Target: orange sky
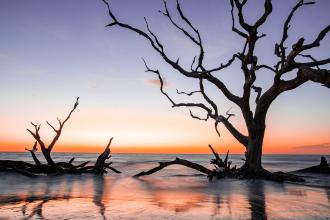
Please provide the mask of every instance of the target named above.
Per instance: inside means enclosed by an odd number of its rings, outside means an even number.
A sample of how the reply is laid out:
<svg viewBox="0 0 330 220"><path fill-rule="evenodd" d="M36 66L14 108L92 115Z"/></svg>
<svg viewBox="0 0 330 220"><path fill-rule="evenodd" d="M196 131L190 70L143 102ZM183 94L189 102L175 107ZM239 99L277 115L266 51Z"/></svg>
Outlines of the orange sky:
<svg viewBox="0 0 330 220"><path fill-rule="evenodd" d="M109 110L91 112L91 110L79 109L80 105L64 128L58 144L54 147L54 152L101 152L106 145L108 140L111 136L115 137L112 146L112 152L118 153L210 153L208 144L212 144L221 153L225 153L228 149L232 153L244 153L244 148L228 133L224 127L220 126L221 135L220 139L215 132L211 122L203 122L189 118L190 117L174 111L170 111L168 116L153 114L145 114L142 112L131 112L119 109L115 110ZM267 127L263 152L271 154L283 154L287 153L296 154L330 154L330 145L327 141L329 137L326 128L319 126L319 130L312 130L307 127L298 129L301 125L294 120L286 126L284 126L276 121L268 121L269 126ZM27 118L23 117L15 120L1 120L5 126L0 135L0 151L24 151L25 147L29 147L33 145L33 139L26 130L29 124ZM44 122L41 129L41 135L46 143L49 143L54 134L52 130ZM238 116L231 121L241 130L244 131L244 127ZM43 115L34 116L41 121L46 121L46 118L51 118L52 113L46 113Z"/></svg>

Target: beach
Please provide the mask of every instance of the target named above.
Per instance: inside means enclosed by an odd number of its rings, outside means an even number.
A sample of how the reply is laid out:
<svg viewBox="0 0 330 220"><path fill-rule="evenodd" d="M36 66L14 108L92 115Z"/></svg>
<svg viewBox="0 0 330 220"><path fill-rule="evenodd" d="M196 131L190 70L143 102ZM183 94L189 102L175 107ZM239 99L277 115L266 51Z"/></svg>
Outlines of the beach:
<svg viewBox="0 0 330 220"><path fill-rule="evenodd" d="M193 170L180 166L171 166L162 171L151 176L136 178L130 177L138 172L148 169L156 165L157 161L163 161L173 159L177 156L211 167L208 162L212 155L155 155L113 154L114 167L122 170L123 174L110 173L104 176L100 176L84 174L80 175L44 176L36 178L31 178L16 174L1 173L0 189L0 219L329 219L330 213L330 177L314 175L305 177L307 181L303 183L281 183L259 180L241 180L226 178L209 182L206 177ZM319 155L308 156L304 155L265 155L264 160L264 166L272 171L276 170L291 171L302 166L307 166L318 163ZM96 159L95 154L68 154L54 153L54 160L61 158L76 156L80 161ZM28 154L22 153L0 153L0 159L20 159L31 160ZM233 164L240 163L240 155L232 155Z"/></svg>

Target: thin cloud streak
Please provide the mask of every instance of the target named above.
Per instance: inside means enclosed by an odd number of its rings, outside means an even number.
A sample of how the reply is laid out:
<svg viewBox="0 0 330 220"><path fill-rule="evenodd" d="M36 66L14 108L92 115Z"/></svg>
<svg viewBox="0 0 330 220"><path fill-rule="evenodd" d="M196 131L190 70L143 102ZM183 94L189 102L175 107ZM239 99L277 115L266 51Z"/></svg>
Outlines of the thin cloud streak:
<svg viewBox="0 0 330 220"><path fill-rule="evenodd" d="M313 149L314 150L330 150L330 142L326 143L324 143L318 144L308 145L298 146L294 147L294 149L307 150Z"/></svg>
<svg viewBox="0 0 330 220"><path fill-rule="evenodd" d="M147 83L151 85L160 86L160 80L158 79L148 79L150 80L146 80L146 84ZM166 80L166 78L163 78L163 86L165 87L169 87L169 84Z"/></svg>

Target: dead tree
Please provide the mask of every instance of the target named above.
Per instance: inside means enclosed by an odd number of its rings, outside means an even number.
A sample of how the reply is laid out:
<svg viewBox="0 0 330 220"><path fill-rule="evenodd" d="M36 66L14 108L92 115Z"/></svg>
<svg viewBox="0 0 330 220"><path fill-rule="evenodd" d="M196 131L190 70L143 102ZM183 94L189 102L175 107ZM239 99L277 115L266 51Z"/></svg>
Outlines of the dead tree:
<svg viewBox="0 0 330 220"><path fill-rule="evenodd" d="M209 147L214 155L214 159L211 159L210 162L214 167L214 169L210 169L203 166L199 164L183 159L177 157L174 161L165 161L159 162L159 165L147 171L143 171L133 176L135 177L139 177L152 174L157 172L169 166L174 165L181 165L198 171L202 173L207 176L210 181L211 181L215 178L230 177L237 178L245 178L247 173L242 172L242 170L235 168L237 166L231 167L232 162L228 160L229 158L229 150L227 153L224 160L222 160L218 153L217 153L210 144ZM263 172L258 174L253 177L266 179L279 182L287 181L302 182L305 180L296 175L281 172L271 173L267 171Z"/></svg>
<svg viewBox="0 0 330 220"><path fill-rule="evenodd" d="M103 152L98 157L94 165L86 166L91 161L87 161L80 164L73 164L75 157L71 158L69 162L55 162L51 156L51 152L53 149L62 132L63 127L79 104L79 97L77 97L76 101L73 107L63 122L58 118L59 128L57 129L47 121L47 124L55 131L55 135L53 139L47 148L46 145L42 140L39 133L41 125L37 125L32 122L30 123L34 126L34 131L27 129L29 133L33 136L36 141L31 150L26 148L26 150L30 152L35 164L30 163L22 161L6 160L0 160L0 171L9 172L16 172L21 174L27 176L33 177L39 174L56 174L56 175L69 173L72 174L79 174L86 173L103 174L107 173L108 168L109 169L116 173L122 173L111 166L112 162L107 161L111 156L110 146L113 138L110 139L108 144ZM47 163L48 164L42 164L35 153L38 149L38 144L40 148L42 153Z"/></svg>
<svg viewBox="0 0 330 220"><path fill-rule="evenodd" d="M120 27L135 33L149 42L152 48L174 70L185 77L196 79L199 85L199 90L190 93L178 92L180 94L187 95L200 94L205 102L196 103L190 102L177 102L166 93L162 76L159 70L150 68L143 59L147 71L156 74L160 81L160 91L170 102L174 108L179 107L198 108L206 112L206 117L195 116L190 110L191 117L201 120L214 120L216 131L220 134L217 127L221 122L228 130L246 149L246 158L244 166L239 168L249 176L270 175L263 168L261 163L263 142L266 126L265 121L268 110L273 101L281 94L287 91L292 90L310 81L322 84L330 89L330 71L321 67L330 63L330 58L319 60L310 55L304 54L311 49L318 47L330 29L330 24L321 30L312 42L305 42L303 38L299 38L295 44L288 48L286 44L291 21L296 11L304 6L314 4L314 2L301 0L293 7L283 25L282 36L278 43L274 45L275 55L278 61L272 65L260 63L255 50L257 43L261 38L266 37L266 34L260 34L260 30L272 12L273 5L271 0L264 0L264 9L259 18L253 23L249 23L245 20L244 9L248 0L229 0L231 8L232 31L244 40L243 49L233 55L226 61L217 66L209 68L205 66L204 57L205 52L200 32L192 23L183 11L178 0L176 6L179 17L184 25L174 19L164 0L164 10L159 12L179 31L199 49L198 55L194 57L190 66L186 67L179 63L179 59L173 59L167 54L163 43L151 29L145 17L146 31L125 23L117 17L106 0L101 0L105 3L111 21L106 27ZM212 84L234 105L240 109L244 119L248 134L243 134L229 120L232 115L227 111L227 115L221 114L219 108L206 92L204 88L205 81ZM242 86L243 90L242 96L235 95L216 74L235 63L239 65L245 80ZM271 71L273 75L273 84L268 88L263 88L256 85L257 72L262 70ZM250 99L253 92L257 93L255 110L250 106ZM292 71L296 71L296 76L288 81L281 78ZM303 56L311 62L298 62L296 57Z"/></svg>
<svg viewBox="0 0 330 220"><path fill-rule="evenodd" d="M41 139L39 132L41 125L36 125L35 123L31 122L31 124L34 128L34 132L29 129L26 130L34 137L34 138L38 143L41 149L41 151L48 164L49 165L54 166L56 165L54 161L52 160L51 156L51 152L53 148L58 140L61 134L63 128L65 124L69 119L71 115L77 107L79 103L79 97L77 97L74 105L72 109L69 113L68 115L63 122L58 118L57 119L59 126L57 130L52 124L51 124L47 121L46 123L54 130L55 134L54 138L53 139L47 148L45 144ZM30 151L32 155L32 153L34 151Z"/></svg>

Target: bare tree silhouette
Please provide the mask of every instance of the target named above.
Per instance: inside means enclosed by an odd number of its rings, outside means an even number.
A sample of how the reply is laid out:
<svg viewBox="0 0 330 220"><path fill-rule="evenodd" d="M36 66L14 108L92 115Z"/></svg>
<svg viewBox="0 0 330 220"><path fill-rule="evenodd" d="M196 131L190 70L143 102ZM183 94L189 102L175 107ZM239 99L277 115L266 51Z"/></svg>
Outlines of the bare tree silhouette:
<svg viewBox="0 0 330 220"><path fill-rule="evenodd" d="M25 149L30 152L35 164L28 163L23 161L5 160L0 160L0 171L15 172L20 173L27 176L33 177L40 173L53 174L64 174L69 173L74 174L89 173L100 174L104 174L108 172L107 169L109 169L116 173L122 173L110 165L113 163L106 161L111 158L110 152L111 154L110 146L113 138L110 139L104 151L98 157L94 165L86 166L91 161L87 161L77 165L74 165L73 162L75 158L71 158L68 162L54 162L51 156L51 153L61 134L63 128L65 124L70 118L72 114L75 110L79 104L79 97L77 97L73 107L69 113L63 122L58 117L59 128L57 129L51 124L47 120L47 124L54 130L55 134L53 139L47 148L46 145L42 140L39 133L41 126L31 122L32 126L34 127L34 131L27 129L30 134L32 135L35 140L35 142L32 149ZM38 144L44 157L48 164L42 164L38 158L35 153L39 149L37 148Z"/></svg>
<svg viewBox="0 0 330 220"><path fill-rule="evenodd" d="M158 69L153 69L148 66L145 60L143 60L147 72L152 72L158 76L160 83L160 91L171 103L173 107L180 107L197 108L206 112L206 117L195 116L190 110L191 117L201 120L214 120L215 128L219 135L218 126L221 122L228 130L246 149L246 158L245 163L240 169L240 173L248 177L256 176L265 177L275 177L262 167L262 150L266 124L266 116L269 108L273 102L280 94L296 88L310 81L321 84L330 88L330 71L321 67L330 63L330 58L319 60L309 54L304 54L311 49L318 47L330 29L330 24L321 30L312 42L306 43L304 38L299 38L296 43L289 47L285 45L287 40L291 21L296 11L304 6L313 4L316 2L300 0L291 10L284 23L281 38L274 46L274 53L278 61L274 65L260 64L255 49L258 41L267 34L259 34L261 28L272 13L273 5L271 0L264 0L264 10L260 17L253 23L248 23L245 18L244 9L248 0L229 0L231 7L231 30L244 39L244 45L241 51L232 55L229 59L218 66L209 68L205 64L205 52L201 35L199 31L185 14L182 9L180 2L177 0L176 7L181 23L176 21L169 10L166 1L164 1L164 8L161 12L171 25L189 39L191 43L199 48L199 54L194 57L190 66L186 67L177 60L173 60L167 53L164 45L158 36L151 29L145 17L146 31L125 23L114 14L108 1L102 0L106 5L111 22L105 26L123 28L135 33L149 42L153 50L174 70L185 77L196 79L199 84L199 90L187 93L176 90L178 94L190 96L197 93L201 94L206 104L189 102L175 102L164 89L164 83L162 75ZM240 109L244 119L248 134L244 134L235 127L229 120L233 115L228 111L224 114L220 113L217 105L204 90L204 82L212 84L231 102ZM242 86L243 92L242 96L235 95L215 74L232 65L237 61L245 80ZM256 73L261 70L273 71L273 84L268 88L263 88L255 85ZM251 108L250 99L253 92L258 93L255 102L255 109ZM296 76L292 79L286 80L282 77L295 70ZM309 62L299 62L296 58L300 56L305 58ZM283 174L280 179L286 178Z"/></svg>

